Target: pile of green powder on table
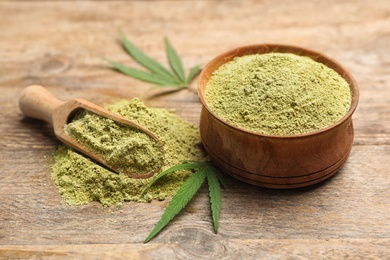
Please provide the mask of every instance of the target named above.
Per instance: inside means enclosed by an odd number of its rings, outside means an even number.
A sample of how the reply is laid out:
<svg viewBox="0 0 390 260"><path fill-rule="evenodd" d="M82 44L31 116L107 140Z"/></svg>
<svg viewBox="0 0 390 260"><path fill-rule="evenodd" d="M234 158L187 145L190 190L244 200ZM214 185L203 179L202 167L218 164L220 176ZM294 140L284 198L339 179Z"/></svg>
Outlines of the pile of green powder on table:
<svg viewBox="0 0 390 260"><path fill-rule="evenodd" d="M51 176L65 201L72 205L82 205L96 200L105 206L120 205L125 201L133 201L144 202L154 200L163 200L168 197L172 197L192 172L188 170L182 170L166 175L152 186L144 196L140 197L140 191L154 178L142 179L129 178L122 173L118 174L104 168L82 155L65 146L60 146L55 153ZM151 108L146 106L137 98L130 101L120 101L107 107L107 109L147 128L157 136L164 146L165 158L161 171L187 160L205 161L205 157L200 147L199 129L190 123L185 121L169 110L161 108ZM92 120L87 125L91 126L94 131L98 128L96 121ZM77 131L83 130L74 125L72 130L77 136ZM97 140L90 140L93 145ZM106 149L111 149L109 143Z"/></svg>
<svg viewBox="0 0 390 260"><path fill-rule="evenodd" d="M213 112L222 119L235 126L257 133L273 135L288 135L309 133L329 126L341 119L348 112L351 102L351 92L348 84L338 73L322 64L309 58L289 53L268 53L266 54L256 54L239 57L223 65L214 71L206 87L205 94L206 103Z"/></svg>

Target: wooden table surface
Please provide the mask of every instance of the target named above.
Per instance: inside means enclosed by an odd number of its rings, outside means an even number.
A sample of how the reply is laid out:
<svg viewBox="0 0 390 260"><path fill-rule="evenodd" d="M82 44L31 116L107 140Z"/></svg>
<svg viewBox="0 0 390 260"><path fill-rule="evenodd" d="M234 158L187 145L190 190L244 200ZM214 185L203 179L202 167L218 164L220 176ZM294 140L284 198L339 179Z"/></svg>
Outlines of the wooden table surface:
<svg viewBox="0 0 390 260"><path fill-rule="evenodd" d="M309 258L384 259L390 256L390 6L389 0L279 1L74 1L30 1L0 1L0 181L0 258L37 258L152 259L292 259ZM18 97L22 89L31 84L41 84L64 100L79 97L101 104L125 98L141 97L150 105L177 109L177 114L198 125L200 107L195 81L189 89L163 95L158 91L147 91L151 85L131 79L112 70L101 57L107 57L134 66L117 41L120 30L151 56L166 64L163 39L166 35L183 58L186 69L198 63L204 64L220 53L239 46L258 43L279 43L296 45L322 52L339 61L355 76L360 88L360 103L354 116L355 138L351 155L342 169L332 179L313 187L295 190L273 190L256 187L227 177L227 188L223 193L219 234L213 234L206 187L202 189L181 214L159 235L147 245L143 241L159 219L168 202L126 203L121 208L113 207L105 208L96 202L81 206L68 206L61 198L50 177L51 155L58 143L48 125L36 120L24 118L18 107Z"/></svg>

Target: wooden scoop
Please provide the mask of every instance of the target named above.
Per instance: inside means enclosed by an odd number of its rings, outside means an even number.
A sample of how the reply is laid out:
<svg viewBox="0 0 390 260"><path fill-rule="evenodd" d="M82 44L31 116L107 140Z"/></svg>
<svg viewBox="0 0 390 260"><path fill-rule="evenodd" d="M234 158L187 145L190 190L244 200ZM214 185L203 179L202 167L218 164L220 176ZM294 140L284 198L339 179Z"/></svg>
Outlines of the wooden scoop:
<svg viewBox="0 0 390 260"><path fill-rule="evenodd" d="M112 120L117 123L137 129L145 133L155 140L161 148L162 155L164 155L164 150L162 145L158 138L151 132L147 129L139 125L116 114L110 112L92 103L82 99L75 99L65 102L60 100L55 97L43 87L38 85L33 85L24 89L21 94L19 101L19 105L22 112L27 116L45 121L52 124L56 137L65 144L112 170L118 172L116 168L108 163L101 155L94 154L87 148L68 135L65 131L65 127L70 120L75 111L79 109L83 109ZM163 158L158 167L153 171L143 174L125 172L126 175L133 178L146 178L150 177L160 169L163 163Z"/></svg>

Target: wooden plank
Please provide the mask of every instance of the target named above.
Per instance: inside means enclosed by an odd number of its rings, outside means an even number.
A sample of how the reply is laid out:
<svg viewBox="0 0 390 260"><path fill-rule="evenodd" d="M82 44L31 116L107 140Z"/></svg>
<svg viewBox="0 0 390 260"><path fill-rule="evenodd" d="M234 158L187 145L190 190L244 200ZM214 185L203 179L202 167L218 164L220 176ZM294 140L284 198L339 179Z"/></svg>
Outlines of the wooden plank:
<svg viewBox="0 0 390 260"><path fill-rule="evenodd" d="M326 239L341 237L366 238L383 238L388 236L389 228L385 223L390 223L390 197L389 193L390 181L387 172L390 166L388 158L390 147L366 146L356 146L346 164L338 174L325 183L307 188L295 190L274 190L259 188L227 178L227 190L223 192L223 200L220 230L221 239L225 236L231 238L254 239L252 238L308 239L312 237ZM97 203L76 207L71 207L61 203L61 199L49 177L50 156L44 156L44 151L36 149L18 151L19 158L13 158L14 165L8 164L3 167L3 171L8 173L2 180L3 187L0 192L2 199L2 232L5 244L50 244L54 241L61 241L67 243L104 243L109 236L112 243L141 243L159 218L167 202L156 202L148 204L127 203L120 208L112 207L104 209ZM189 206L167 230L174 228L179 229L188 225L211 230L211 221L208 203L207 190L203 189ZM162 234L155 241L165 241L166 237ZM7 152L5 158L12 157ZM369 162L360 158L370 158ZM186 233L176 230L175 233Z"/></svg>
<svg viewBox="0 0 390 260"><path fill-rule="evenodd" d="M389 239L378 239L374 240L360 239L329 239L325 240L317 239L280 239L276 240L268 239L261 239L257 240L251 239L232 239L221 241L221 243L213 244L208 241L200 241L201 235L198 234L196 238L192 240L190 244L185 244L180 241L162 244L158 243L154 243L141 245L127 244L116 245L108 244L70 245L30 246L0 246L0 257L16 259L29 259L36 258L43 259L47 258L64 259L74 258L101 259L161 259L163 255L165 259L234 259L241 258L245 254L245 259L284 259L286 255L291 258L308 259L350 259L357 255L361 258L368 259L386 259L390 253L390 249L386 246L390 243ZM373 245L367 248L367 244ZM199 243L194 246L195 242Z"/></svg>

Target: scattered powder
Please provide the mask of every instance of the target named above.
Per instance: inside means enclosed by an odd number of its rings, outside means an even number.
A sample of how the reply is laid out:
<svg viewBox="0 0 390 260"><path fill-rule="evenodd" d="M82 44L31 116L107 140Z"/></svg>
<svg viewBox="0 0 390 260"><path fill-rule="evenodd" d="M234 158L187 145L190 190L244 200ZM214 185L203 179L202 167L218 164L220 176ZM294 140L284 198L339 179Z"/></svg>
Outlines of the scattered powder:
<svg viewBox="0 0 390 260"><path fill-rule="evenodd" d="M340 120L347 112L351 103L351 92L348 84L338 73L324 65L309 58L288 53L269 53L267 54L257 54L238 57L220 67L212 74L205 91L205 98L209 107L217 116L231 124L244 129L258 133L274 135L287 135L309 133L326 127Z"/></svg>
<svg viewBox="0 0 390 260"><path fill-rule="evenodd" d="M75 205L79 205L86 204L92 201L97 201L101 203L105 206L109 206L114 204L120 205L125 201L132 201L145 202L153 200L163 200L167 197L172 197L184 182L192 173L190 170L183 170L172 173L165 176L151 187L143 197L140 197L140 191L154 178L142 179L132 179L121 173L117 174L104 168L66 146L60 146L56 151L54 155L54 163L52 167L52 178L57 186L62 196L68 204ZM114 104L107 106L107 109L139 124L147 128L157 136L164 146L165 156L164 164L161 170L164 170L181 162L187 160L193 160L204 161L205 157L200 147L199 133L199 129L190 123L185 121L169 110L160 108L151 108L147 107L138 99L134 99L130 101L120 101Z"/></svg>
<svg viewBox="0 0 390 260"><path fill-rule="evenodd" d="M133 175L150 173L159 168L163 159L163 153L159 144L151 137L147 134L135 128L118 124L112 120L84 110L79 111L65 129L68 135L74 139L79 143L82 144L95 154L100 155L107 161L108 165L122 173L132 173Z"/></svg>

